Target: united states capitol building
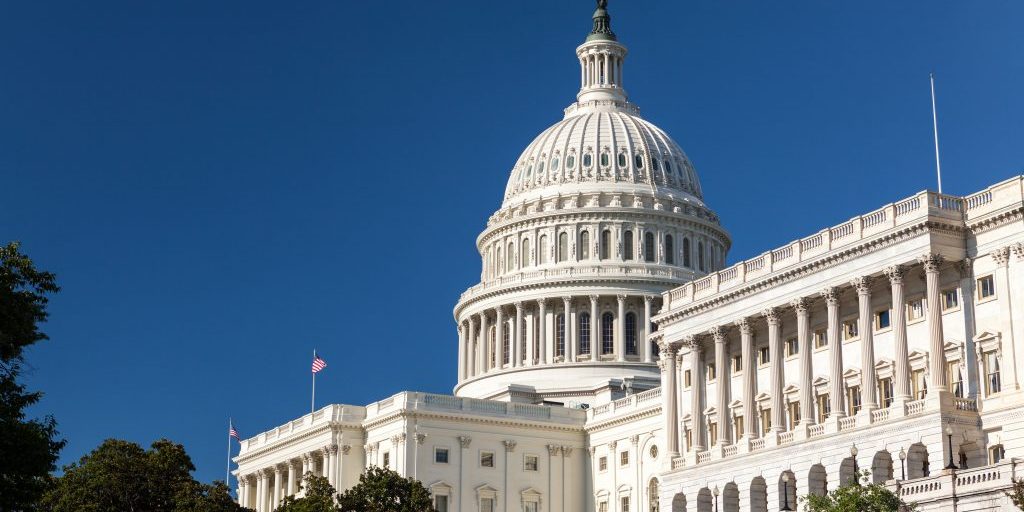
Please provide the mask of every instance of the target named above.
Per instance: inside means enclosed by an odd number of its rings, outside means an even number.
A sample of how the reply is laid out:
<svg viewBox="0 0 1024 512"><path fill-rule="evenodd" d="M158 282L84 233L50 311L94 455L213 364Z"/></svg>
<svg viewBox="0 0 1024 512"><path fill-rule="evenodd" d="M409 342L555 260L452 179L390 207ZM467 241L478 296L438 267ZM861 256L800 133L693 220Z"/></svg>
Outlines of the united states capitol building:
<svg viewBox="0 0 1024 512"><path fill-rule="evenodd" d="M686 154L668 134L642 118L622 87L627 48L615 36L604 2L599 2L591 32L577 49L581 89L562 120L540 133L513 164L502 202L476 241L482 261L480 282L464 291L454 308L458 348L458 381L451 396L406 391L367 405L331 405L242 441L236 460L239 502L260 512L270 512L283 497L299 492L298 477L306 472L326 476L339 491L351 487L368 466L387 467L419 480L429 489L439 512L517 512L762 511L797 510L797 496L826 493L849 481L861 469L925 510L1016 510L1003 493L1024 471L1024 178L1017 175L966 197L923 191L729 266L730 236L704 198L697 174Z"/></svg>

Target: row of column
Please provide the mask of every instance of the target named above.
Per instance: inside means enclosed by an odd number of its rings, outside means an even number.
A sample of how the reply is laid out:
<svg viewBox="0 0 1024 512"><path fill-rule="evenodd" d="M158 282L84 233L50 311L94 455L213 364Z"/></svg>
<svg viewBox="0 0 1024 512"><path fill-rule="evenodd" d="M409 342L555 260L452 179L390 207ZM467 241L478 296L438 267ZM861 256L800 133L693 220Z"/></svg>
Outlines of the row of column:
<svg viewBox="0 0 1024 512"><path fill-rule="evenodd" d="M542 298L535 302L536 308L528 308L528 303L516 302L512 308L501 306L468 316L459 324L459 379L463 380L501 369L550 364L557 361L568 362L580 360L580 342L579 315L585 311L581 307L573 308L575 297L565 296L558 302ZM637 318L633 339L636 346L636 359L646 363L653 363L652 347L647 341L654 296L643 296L643 318ZM625 324L628 295L616 295L617 307L614 313L613 330L613 354L616 361L627 361ZM602 315L599 310L600 295L589 295L590 335L590 360L597 360L601 354L602 331ZM504 364L504 337L509 328L509 364ZM564 343L564 353L559 353L559 335ZM492 315L494 319L494 336L489 336ZM564 325L560 326L557 319L561 313Z"/></svg>
<svg viewBox="0 0 1024 512"><path fill-rule="evenodd" d="M610 52L584 54L581 58L581 84L583 88L593 87L610 86L621 87L622 81L622 68L623 60L620 56L611 54Z"/></svg>
<svg viewBox="0 0 1024 512"><path fill-rule="evenodd" d="M238 497L239 505L260 512L271 512L288 496L303 494L300 490L302 475L310 474L327 478L331 485L337 487L336 475L338 474L339 450L338 445L330 445L319 450L304 454L297 458L285 461L266 468L259 469L246 475L238 475ZM346 455L349 448L346 444L341 450Z"/></svg>
<svg viewBox="0 0 1024 512"><path fill-rule="evenodd" d="M729 422L730 359L726 339L727 324L715 327L705 334L686 336L680 344L661 341L662 373L665 427L669 451L677 456L680 452L678 428L680 424L675 404L678 399L675 356L680 348L688 350L692 386L690 412L692 420L694 451L705 450L704 385L704 337L712 339L716 368L715 381L717 389L718 443L732 444ZM928 254L918 259L925 273L929 351L929 374L928 399L936 398L947 391L946 364L941 316L939 274L941 256ZM892 294L892 327L895 352L894 398L897 403L912 400L911 390L904 292L904 279L908 267L897 265L884 269ZM862 410L869 411L878 408L871 302L871 276L854 278L850 283L858 295ZM829 371L830 420L846 416L843 371L843 344L840 321L840 289L830 286L819 292L826 306ZM783 341L781 337L783 307L769 307L761 314L767 326L770 372L768 392L771 398L771 431L785 431L784 372ZM796 318L799 351L800 423L815 424L810 317L812 298L804 297L791 301L789 305ZM743 370L742 407L744 418L743 438L757 438L755 399L757 388L753 318L741 318L730 323L740 332Z"/></svg>

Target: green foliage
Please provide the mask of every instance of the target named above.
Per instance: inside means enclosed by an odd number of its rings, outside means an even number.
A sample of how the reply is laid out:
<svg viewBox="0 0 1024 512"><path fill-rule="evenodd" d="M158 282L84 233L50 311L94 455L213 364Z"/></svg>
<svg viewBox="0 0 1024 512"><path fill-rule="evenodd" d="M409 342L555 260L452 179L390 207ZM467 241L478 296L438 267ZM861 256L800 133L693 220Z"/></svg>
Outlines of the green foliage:
<svg viewBox="0 0 1024 512"><path fill-rule="evenodd" d="M860 473L861 484L851 482L823 496L808 495L801 498L806 512L911 512L916 510L916 505L904 503L897 494L882 485L870 483L868 478L869 472L865 471Z"/></svg>
<svg viewBox="0 0 1024 512"><path fill-rule="evenodd" d="M300 487L304 490L303 497L299 498L292 496L285 498L275 512L337 512L341 510L338 505L335 491L326 478L307 473L300 481Z"/></svg>
<svg viewBox="0 0 1024 512"><path fill-rule="evenodd" d="M1013 478L1013 486L1010 492L1006 493L1013 503L1018 509L1024 510L1024 478Z"/></svg>
<svg viewBox="0 0 1024 512"><path fill-rule="evenodd" d="M43 509L52 512L104 512L108 511L145 512L223 512L244 510L232 501L225 485L219 482L211 486L198 483L190 476L195 467L182 445L163 439L153 443L149 451L132 442L109 439L77 462L65 467L63 476L54 479L53 485L46 493L42 501Z"/></svg>
<svg viewBox="0 0 1024 512"><path fill-rule="evenodd" d="M358 484L339 496L340 510L346 512L435 512L429 492L420 482L411 478L403 478L396 472L384 468L372 467L361 475Z"/></svg>
<svg viewBox="0 0 1024 512"><path fill-rule="evenodd" d="M36 270L31 260L21 252L17 242L0 247L0 510L31 510L46 488L50 472L56 469L57 457L65 442L57 439L56 422L50 415L40 419L28 419L24 410L40 400L41 394L30 392L17 381L22 369L23 348L48 337L38 329L38 324L46 320L47 294L59 291L53 274Z"/></svg>

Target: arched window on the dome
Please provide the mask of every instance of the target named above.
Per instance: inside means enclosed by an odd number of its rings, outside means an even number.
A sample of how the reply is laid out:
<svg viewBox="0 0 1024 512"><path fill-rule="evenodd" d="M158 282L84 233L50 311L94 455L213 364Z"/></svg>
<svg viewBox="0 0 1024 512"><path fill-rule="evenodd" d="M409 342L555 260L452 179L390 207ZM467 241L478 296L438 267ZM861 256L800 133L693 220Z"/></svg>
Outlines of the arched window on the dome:
<svg viewBox="0 0 1024 512"><path fill-rule="evenodd" d="M633 232L630 230L628 230L623 233L623 259L628 261L634 259L634 247Z"/></svg>
<svg viewBox="0 0 1024 512"><path fill-rule="evenodd" d="M601 333L602 337L601 354L605 355L614 353L614 317L611 312L607 312L602 315L601 322Z"/></svg>
<svg viewBox="0 0 1024 512"><path fill-rule="evenodd" d="M566 158L566 167L569 171L570 170L575 166L575 155L573 154L569 154Z"/></svg>
<svg viewBox="0 0 1024 512"><path fill-rule="evenodd" d="M655 245L654 234L649 231L644 234L644 260L647 262L655 262Z"/></svg>
<svg viewBox="0 0 1024 512"><path fill-rule="evenodd" d="M622 168L626 167L627 163L627 157L625 153L619 153L618 155L617 162L619 167Z"/></svg>
<svg viewBox="0 0 1024 512"><path fill-rule="evenodd" d="M557 256L558 262L562 262L567 261L568 257L568 233L563 232L558 235L558 254Z"/></svg>
<svg viewBox="0 0 1024 512"><path fill-rule="evenodd" d="M555 356L560 357L565 355L565 314L559 314L556 316L555 349Z"/></svg>
<svg viewBox="0 0 1024 512"><path fill-rule="evenodd" d="M495 353L496 328L494 325L491 325L488 330L488 354L489 366L492 368L496 366Z"/></svg>
<svg viewBox="0 0 1024 512"><path fill-rule="evenodd" d="M637 355L637 342L636 315L631 312L626 314L624 327L625 333L625 345L626 355Z"/></svg>
<svg viewBox="0 0 1024 512"><path fill-rule="evenodd" d="M507 247L506 256L506 271L509 272L513 271L515 267L515 256L514 244L511 242L509 242Z"/></svg>
<svg viewBox="0 0 1024 512"><path fill-rule="evenodd" d="M531 178L533 174L533 166L532 164L527 167L527 169L525 175L525 179L521 180L523 182L528 182Z"/></svg>
<svg viewBox="0 0 1024 512"><path fill-rule="evenodd" d="M667 175L668 174L674 174L674 169L672 165L670 160L666 159L665 161L664 159L664 167Z"/></svg>
<svg viewBox="0 0 1024 512"><path fill-rule="evenodd" d="M520 268L524 268L529 266L530 252L530 243L529 239L523 239L521 243L520 264Z"/></svg>
<svg viewBox="0 0 1024 512"><path fill-rule="evenodd" d="M579 351L580 355L586 355L590 353L591 339L591 321L589 313L584 312L580 314L579 319L580 344Z"/></svg>
<svg viewBox="0 0 1024 512"><path fill-rule="evenodd" d="M683 266L688 268L692 268L691 253L691 246L689 237L684 237L683 242Z"/></svg>
<svg viewBox="0 0 1024 512"><path fill-rule="evenodd" d="M590 236L588 231L583 230L580 235L579 260L588 260L590 257Z"/></svg>
<svg viewBox="0 0 1024 512"><path fill-rule="evenodd" d="M699 271L706 271L704 246L703 242L698 242L697 247L698 265Z"/></svg>
<svg viewBox="0 0 1024 512"><path fill-rule="evenodd" d="M499 245L496 249L495 258L495 262L496 274L502 273L503 267L502 250Z"/></svg>
<svg viewBox="0 0 1024 512"><path fill-rule="evenodd" d="M608 153L604 152L603 151L600 155L600 163L601 167L607 167L609 164L609 157Z"/></svg>
<svg viewBox="0 0 1024 512"><path fill-rule="evenodd" d="M635 157L635 166L638 170L643 168L643 158L641 154L636 154Z"/></svg>
<svg viewBox="0 0 1024 512"><path fill-rule="evenodd" d="M605 260L610 259L611 243L611 230L606 229L601 232L600 245L600 259Z"/></svg>
<svg viewBox="0 0 1024 512"><path fill-rule="evenodd" d="M589 153L585 153L582 161L583 167L587 168L591 167L592 163L592 155Z"/></svg>
<svg viewBox="0 0 1024 512"><path fill-rule="evenodd" d="M539 264L548 264L548 256L549 250L548 239L547 235L543 235L540 237L539 250Z"/></svg>
<svg viewBox="0 0 1024 512"><path fill-rule="evenodd" d="M652 158L652 170L657 173L660 169L659 164L659 160L656 158Z"/></svg>
<svg viewBox="0 0 1024 512"><path fill-rule="evenodd" d="M501 364L504 365L509 364L510 358L510 332L511 330L508 325L504 325L502 336L502 345L503 349L502 360Z"/></svg>
<svg viewBox="0 0 1024 512"><path fill-rule="evenodd" d="M554 172L558 170L558 168L560 161L557 155L552 159L550 169ZM538 174L543 175L543 171L542 171Z"/></svg>
<svg viewBox="0 0 1024 512"><path fill-rule="evenodd" d="M666 264L674 264L674 241L672 235L666 233L664 242L665 252L665 260Z"/></svg>
<svg viewBox="0 0 1024 512"><path fill-rule="evenodd" d="M537 171L538 175L543 175L545 168L545 162L541 160L538 164Z"/></svg>

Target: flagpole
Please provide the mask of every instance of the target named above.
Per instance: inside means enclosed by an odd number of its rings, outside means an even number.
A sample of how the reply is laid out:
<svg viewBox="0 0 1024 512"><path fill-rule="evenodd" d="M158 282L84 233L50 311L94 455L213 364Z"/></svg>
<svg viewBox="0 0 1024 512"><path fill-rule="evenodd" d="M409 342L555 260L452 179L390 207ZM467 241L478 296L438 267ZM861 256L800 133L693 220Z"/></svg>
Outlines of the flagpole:
<svg viewBox="0 0 1024 512"><path fill-rule="evenodd" d="M939 155L939 145L937 127L937 115L935 95L934 77L934 73L930 73L931 96L933 116L933 127L935 150L936 166L938 185L938 193L941 194L942 192L941 169Z"/></svg>
<svg viewBox="0 0 1024 512"><path fill-rule="evenodd" d="M231 462L231 431L233 427L232 420L229 416L229 426L227 442L227 466L225 480L225 484L228 488L228 491L230 495L230 482L229 482Z"/></svg>
<svg viewBox="0 0 1024 512"><path fill-rule="evenodd" d="M312 387L311 410L311 415L315 409L315 380L316 372L312 372ZM313 359L316 360L316 353L314 348L313 355Z"/></svg>

